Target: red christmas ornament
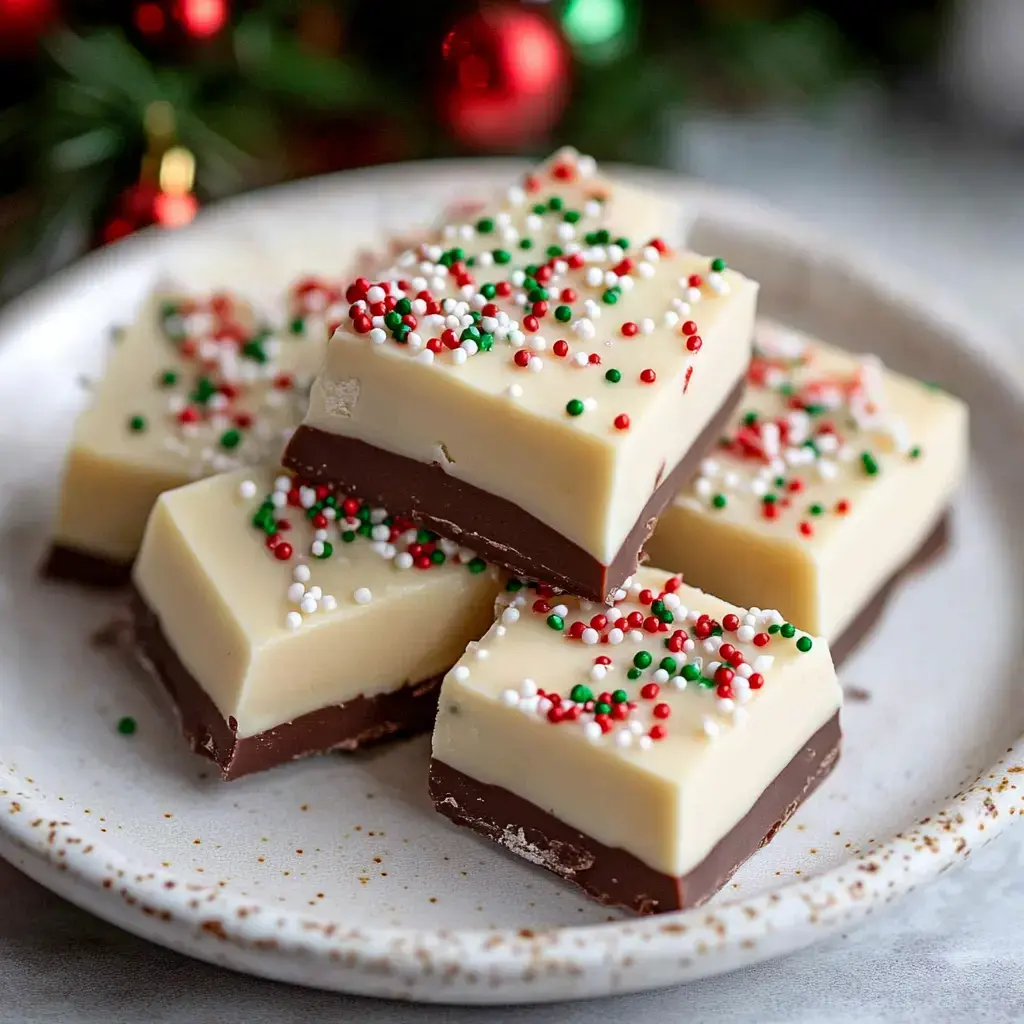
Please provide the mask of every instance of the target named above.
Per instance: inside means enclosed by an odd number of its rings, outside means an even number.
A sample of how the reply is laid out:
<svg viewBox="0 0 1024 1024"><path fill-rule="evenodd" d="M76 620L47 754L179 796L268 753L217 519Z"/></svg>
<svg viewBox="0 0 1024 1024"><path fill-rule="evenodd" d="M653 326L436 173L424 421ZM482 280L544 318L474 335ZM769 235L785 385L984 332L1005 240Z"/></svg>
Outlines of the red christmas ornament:
<svg viewBox="0 0 1024 1024"><path fill-rule="evenodd" d="M229 12L227 0L143 0L134 10L134 24L143 35L150 37L160 37L171 28L191 40L206 40L218 34L228 21Z"/></svg>
<svg viewBox="0 0 1024 1024"><path fill-rule="evenodd" d="M54 0L0 0L0 53L7 55L14 55L25 52L32 47L54 19L56 14L56 5Z"/></svg>
<svg viewBox="0 0 1024 1024"><path fill-rule="evenodd" d="M569 54L556 27L544 13L503 4L489 4L457 22L447 34L442 47L443 73L437 96L440 117L459 142L471 148L518 148L542 139L549 132L565 108L569 94Z"/></svg>

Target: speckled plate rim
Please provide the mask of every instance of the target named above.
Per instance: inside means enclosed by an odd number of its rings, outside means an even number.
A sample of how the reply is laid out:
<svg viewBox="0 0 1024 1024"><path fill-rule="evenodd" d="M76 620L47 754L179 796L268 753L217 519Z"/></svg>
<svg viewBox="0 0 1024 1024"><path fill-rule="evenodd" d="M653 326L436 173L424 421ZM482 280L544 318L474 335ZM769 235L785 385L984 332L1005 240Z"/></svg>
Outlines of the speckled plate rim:
<svg viewBox="0 0 1024 1024"><path fill-rule="evenodd" d="M183 880L171 870L128 858L67 818L53 799L0 759L0 854L40 883L95 914L148 939L198 958L255 975L326 989L431 1002L498 1003L549 1001L630 992L685 982L792 952L864 917L960 863L1023 816L1024 744L1023 736L993 764L931 815L908 823L904 830L832 869L763 894L658 917L579 927L510 931L355 928L261 906L228 890ZM957 328L969 318L944 294L921 284L904 272L832 246L820 236L756 202L663 173L622 168L633 179L681 195L695 231L723 232L807 261L807 269L851 282L934 334L936 345L969 347L977 368L1024 409L1024 370L1003 338L980 327L967 334ZM188 230L203 231L263 203L285 204L314 190L334 190L424 175L449 181L502 178L521 167L508 161L463 161L371 169L287 186L221 205ZM14 322L74 288L86 274L96 277L165 243L166 236L148 231L92 256L11 304L0 319L0 338Z"/></svg>

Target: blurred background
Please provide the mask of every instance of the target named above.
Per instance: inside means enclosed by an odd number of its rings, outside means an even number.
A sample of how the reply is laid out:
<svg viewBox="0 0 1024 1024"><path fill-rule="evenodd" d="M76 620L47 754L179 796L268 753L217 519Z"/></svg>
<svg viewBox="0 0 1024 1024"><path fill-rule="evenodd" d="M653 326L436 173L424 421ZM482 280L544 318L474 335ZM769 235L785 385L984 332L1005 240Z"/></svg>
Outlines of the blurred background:
<svg viewBox="0 0 1024 1024"><path fill-rule="evenodd" d="M964 232L977 234L1015 297L1024 259L1024 0L488 0L267 0L0 0L0 298L8 297L91 247L109 244L145 226L187 224L205 204L232 193L283 180L376 163L467 154L540 154L565 141L602 159L669 166L754 191L856 237L866 208L874 211L873 234L899 249L901 217L914 224L916 252L952 253L929 266L934 274L954 274Z"/></svg>

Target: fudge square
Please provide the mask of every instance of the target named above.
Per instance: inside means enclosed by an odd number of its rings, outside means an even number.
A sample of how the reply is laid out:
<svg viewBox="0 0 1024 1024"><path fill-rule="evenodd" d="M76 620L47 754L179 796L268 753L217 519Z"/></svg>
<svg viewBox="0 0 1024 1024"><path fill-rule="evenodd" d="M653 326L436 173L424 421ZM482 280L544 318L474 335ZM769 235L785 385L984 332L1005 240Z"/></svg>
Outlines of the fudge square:
<svg viewBox="0 0 1024 1024"><path fill-rule="evenodd" d="M309 384L323 357L325 329L306 330L304 320L294 320L291 331L272 332L239 296L222 293L204 297L153 294L110 352L105 374L95 387L90 407L79 415L66 461L52 548L44 572L52 576L100 586L126 584L151 508L161 492L217 472L267 460L277 465L286 440L305 412Z"/></svg>
<svg viewBox="0 0 1024 1024"><path fill-rule="evenodd" d="M601 901L646 913L679 909L706 901L759 846L767 842L834 765L839 752L841 695L826 642L798 631L775 612L735 607L691 587L661 570L643 568L609 608L576 599L520 590L480 643L473 646L443 680L428 783L437 811L576 884Z"/></svg>
<svg viewBox="0 0 1024 1024"><path fill-rule="evenodd" d="M163 494L153 510L134 571L134 633L139 657L170 693L192 749L216 763L228 780L299 757L338 748L351 749L388 736L428 730L432 725L441 676L494 619L494 602L502 587L497 571L469 553L379 509L265 469L246 469L206 479Z"/></svg>
<svg viewBox="0 0 1024 1024"><path fill-rule="evenodd" d="M778 609L796 624L828 639L837 662L868 632L897 576L942 547L947 532L949 503L965 469L969 418L964 403L944 392L884 369L876 358L854 356L774 324L759 324L747 387L739 409L694 476L663 515L647 548L653 561L682 572L687 581L737 603L757 602Z"/></svg>
<svg viewBox="0 0 1024 1024"><path fill-rule="evenodd" d="M633 570L658 515L688 476L700 451L718 435L739 395L749 356L758 286L714 259L673 251L659 238L636 234L612 211L616 230L606 229L605 204L614 204L617 186L604 186L591 197L592 162L565 160L511 188L504 204L483 212L471 223L449 224L441 243L408 249L376 282L360 277L347 290L352 307L328 345L325 363L311 391L309 413L286 450L285 464L310 478L329 482L406 513L523 577L541 579L582 596L603 601Z"/></svg>

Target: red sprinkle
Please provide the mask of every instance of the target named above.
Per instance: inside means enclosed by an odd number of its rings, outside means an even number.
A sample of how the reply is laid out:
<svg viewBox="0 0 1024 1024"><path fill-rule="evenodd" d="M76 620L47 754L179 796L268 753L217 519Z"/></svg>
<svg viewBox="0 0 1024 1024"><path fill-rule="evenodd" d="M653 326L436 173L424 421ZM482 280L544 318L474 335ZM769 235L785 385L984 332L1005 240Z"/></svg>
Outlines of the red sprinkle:
<svg viewBox="0 0 1024 1024"><path fill-rule="evenodd" d="M751 689L758 690L764 685L764 678L762 674L754 672L748 678L748 683Z"/></svg>
<svg viewBox="0 0 1024 1024"><path fill-rule="evenodd" d="M610 657L605 655L600 655L595 658L595 664L601 664L599 665L609 666L612 662Z"/></svg>
<svg viewBox="0 0 1024 1024"><path fill-rule="evenodd" d="M664 703L658 703L653 709L654 716L660 719L667 719L671 713L671 709L669 705Z"/></svg>
<svg viewBox="0 0 1024 1024"><path fill-rule="evenodd" d="M600 631L606 628L608 622L607 617L603 614L596 614L590 621L590 626L596 630ZM599 663L602 659L598 659Z"/></svg>
<svg viewBox="0 0 1024 1024"><path fill-rule="evenodd" d="M814 532L812 524L807 521L801 521L799 525L799 531L803 536L808 537L812 536Z"/></svg>
<svg viewBox="0 0 1024 1024"><path fill-rule="evenodd" d="M293 553L292 544L282 541L274 547L274 555L278 560L285 561L291 558Z"/></svg>
<svg viewBox="0 0 1024 1024"><path fill-rule="evenodd" d="M526 315L523 320L523 326L526 331L533 333L537 332L540 326L539 321L535 315Z"/></svg>
<svg viewBox="0 0 1024 1024"><path fill-rule="evenodd" d="M629 322L624 322L621 326L621 332L624 337L632 337L639 333L639 328L637 324L631 321Z"/></svg>
<svg viewBox="0 0 1024 1024"><path fill-rule="evenodd" d="M640 689L640 694L644 699L653 700L660 694L660 688L658 684L653 682L648 682Z"/></svg>
<svg viewBox="0 0 1024 1024"><path fill-rule="evenodd" d="M571 303L577 300L577 293L572 288L564 288L560 294L560 300L564 303Z"/></svg>
<svg viewBox="0 0 1024 1024"><path fill-rule="evenodd" d="M688 337L686 343L687 350L694 353L700 350L702 346L702 338L698 335L693 335Z"/></svg>
<svg viewBox="0 0 1024 1024"><path fill-rule="evenodd" d="M678 590L682 584L682 577L678 576L672 576L667 579L664 586L665 591L670 592L674 592Z"/></svg>
<svg viewBox="0 0 1024 1024"><path fill-rule="evenodd" d="M554 342L552 349L555 356L560 357L565 357L569 351L568 343L563 339L559 339Z"/></svg>
<svg viewBox="0 0 1024 1024"><path fill-rule="evenodd" d="M725 699L730 699L734 697L734 690L731 682L722 682L724 683L719 683L716 689L717 697Z"/></svg>
<svg viewBox="0 0 1024 1024"><path fill-rule="evenodd" d="M845 499L841 499L835 503L835 513L842 515L846 514L850 509L850 502Z"/></svg>
<svg viewBox="0 0 1024 1024"><path fill-rule="evenodd" d="M574 639L578 639L582 634L585 628L586 628L583 622L578 620L573 622L568 632L569 636Z"/></svg>
<svg viewBox="0 0 1024 1024"><path fill-rule="evenodd" d="M770 641L770 635L764 632L762 632L755 635L753 639L754 646L763 647L768 645Z"/></svg>
<svg viewBox="0 0 1024 1024"><path fill-rule="evenodd" d="M638 596L638 599L641 604L649 605L654 601L655 596L651 590L646 588L641 590Z"/></svg>
<svg viewBox="0 0 1024 1024"><path fill-rule="evenodd" d="M619 430L627 430L630 425L630 420L628 414L619 414L613 421L615 428Z"/></svg>
<svg viewBox="0 0 1024 1024"><path fill-rule="evenodd" d="M660 740L666 737L667 732L664 726L655 723L650 730L649 735L652 740Z"/></svg>
<svg viewBox="0 0 1024 1024"><path fill-rule="evenodd" d="M548 614L550 611L550 604L545 600L539 599L534 602L532 607L533 611L540 614Z"/></svg>
<svg viewBox="0 0 1024 1024"><path fill-rule="evenodd" d="M662 624L656 616L652 615L645 618L643 624L643 628L646 632L653 633L658 632Z"/></svg>
<svg viewBox="0 0 1024 1024"><path fill-rule="evenodd" d="M688 336L697 334L699 329L697 323L691 320L683 322L681 329L682 333Z"/></svg>
<svg viewBox="0 0 1024 1024"><path fill-rule="evenodd" d="M513 357L515 364L520 367L525 368L528 366L531 356L531 352L524 348L516 351Z"/></svg>
<svg viewBox="0 0 1024 1024"><path fill-rule="evenodd" d="M630 627L633 628L638 629L642 627L644 622L644 617L642 613L638 611L631 611L627 617L627 621Z"/></svg>
<svg viewBox="0 0 1024 1024"><path fill-rule="evenodd" d="M739 628L740 624L739 617L735 614L731 613L723 616L722 624L725 629L731 631L735 631Z"/></svg>
<svg viewBox="0 0 1024 1024"><path fill-rule="evenodd" d="M656 379L656 374L654 370L650 368L646 368L640 372L640 380L645 383L654 383Z"/></svg>

